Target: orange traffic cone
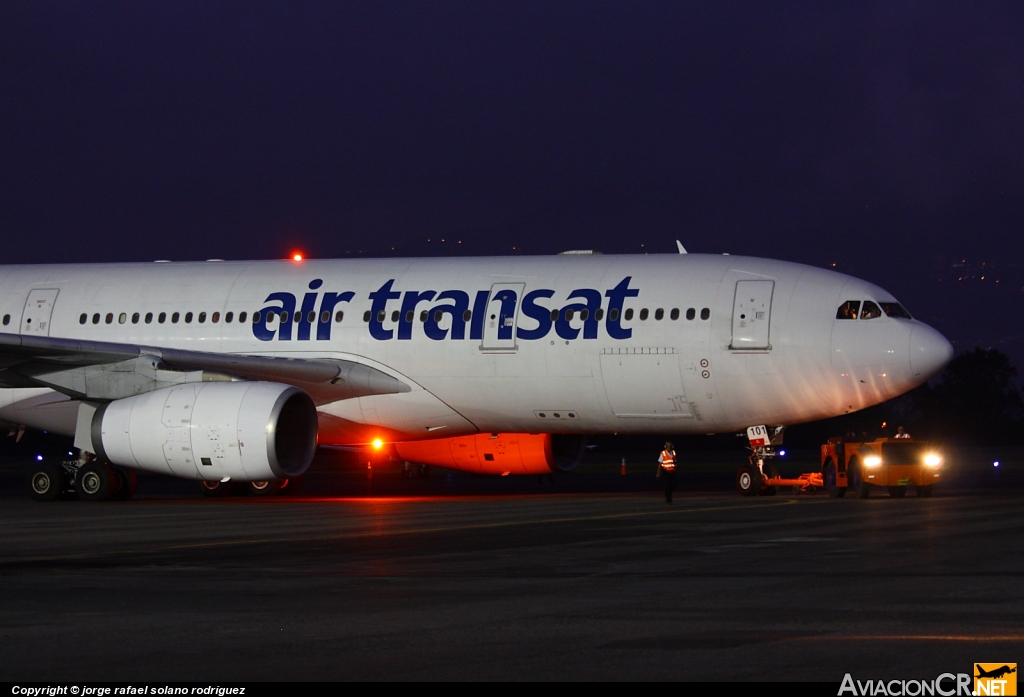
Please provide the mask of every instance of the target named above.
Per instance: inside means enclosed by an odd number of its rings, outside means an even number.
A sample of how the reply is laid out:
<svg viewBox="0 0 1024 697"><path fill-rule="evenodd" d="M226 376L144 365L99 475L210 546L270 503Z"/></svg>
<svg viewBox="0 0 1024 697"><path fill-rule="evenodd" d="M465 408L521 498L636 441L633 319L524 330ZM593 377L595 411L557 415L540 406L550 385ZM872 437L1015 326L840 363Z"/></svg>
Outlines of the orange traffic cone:
<svg viewBox="0 0 1024 697"><path fill-rule="evenodd" d="M620 471L620 475L625 476L627 473L626 463L625 458L622 458L621 466Z"/></svg>

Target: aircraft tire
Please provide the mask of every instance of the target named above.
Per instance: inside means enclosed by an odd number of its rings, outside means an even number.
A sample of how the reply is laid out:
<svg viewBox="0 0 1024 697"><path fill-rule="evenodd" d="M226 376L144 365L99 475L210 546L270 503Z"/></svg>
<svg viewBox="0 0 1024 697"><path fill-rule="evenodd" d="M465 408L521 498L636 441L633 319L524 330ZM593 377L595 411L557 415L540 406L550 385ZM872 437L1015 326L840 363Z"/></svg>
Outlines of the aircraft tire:
<svg viewBox="0 0 1024 697"><path fill-rule="evenodd" d="M892 498L904 498L906 494L907 488L906 486L889 486L888 488L889 496Z"/></svg>
<svg viewBox="0 0 1024 697"><path fill-rule="evenodd" d="M47 502L54 501L61 497L65 487L64 475L60 467L49 463L39 463L32 468L27 480L30 496L34 501Z"/></svg>
<svg viewBox="0 0 1024 697"><path fill-rule="evenodd" d="M246 483L245 488L247 493L252 496L263 497L272 496L278 493L281 488L281 481L265 480L263 481L251 481Z"/></svg>
<svg viewBox="0 0 1024 697"><path fill-rule="evenodd" d="M756 467L749 465L744 465L737 470L736 481L736 487L738 492L745 496L757 496L761 489L761 477L759 472Z"/></svg>
<svg viewBox="0 0 1024 697"><path fill-rule="evenodd" d="M111 498L120 489L121 481L114 473L111 467L105 463L93 461L79 468L76 478L75 486L80 500L87 501L105 501Z"/></svg>
<svg viewBox="0 0 1024 697"><path fill-rule="evenodd" d="M199 483L202 494L207 497L214 498L226 496L230 492L233 487L233 482L222 482L218 480L211 481L201 480Z"/></svg>
<svg viewBox="0 0 1024 697"><path fill-rule="evenodd" d="M287 479L282 481L277 494L283 496L289 496L296 495L301 487L303 478L300 474L300 476Z"/></svg>
<svg viewBox="0 0 1024 697"><path fill-rule="evenodd" d="M827 459L824 474L824 482L826 490L831 498L841 498L845 496L848 487L841 487L836 484L838 478L836 465L831 459Z"/></svg>
<svg viewBox="0 0 1024 697"><path fill-rule="evenodd" d="M928 498L932 496L933 488L934 485L923 485L916 487L916 493L919 498Z"/></svg>
<svg viewBox="0 0 1024 697"><path fill-rule="evenodd" d="M123 501L127 501L134 497L137 490L138 482L138 478L136 473L133 469L122 467L112 467L113 474L120 480L120 485L111 497L112 500Z"/></svg>

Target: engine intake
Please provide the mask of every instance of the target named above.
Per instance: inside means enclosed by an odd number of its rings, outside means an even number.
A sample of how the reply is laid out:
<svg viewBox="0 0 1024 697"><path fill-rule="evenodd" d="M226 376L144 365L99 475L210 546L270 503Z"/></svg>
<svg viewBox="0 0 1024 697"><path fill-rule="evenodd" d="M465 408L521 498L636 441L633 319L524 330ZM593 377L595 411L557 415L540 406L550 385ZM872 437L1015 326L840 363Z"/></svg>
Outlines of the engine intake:
<svg viewBox="0 0 1024 697"><path fill-rule="evenodd" d="M92 421L92 445L97 454L114 464L191 479L256 481L291 478L302 474L309 467L315 453L317 433L317 412L312 399L304 392L292 386L267 382L230 382L226 383L195 383L166 388L108 403L97 410Z"/></svg>

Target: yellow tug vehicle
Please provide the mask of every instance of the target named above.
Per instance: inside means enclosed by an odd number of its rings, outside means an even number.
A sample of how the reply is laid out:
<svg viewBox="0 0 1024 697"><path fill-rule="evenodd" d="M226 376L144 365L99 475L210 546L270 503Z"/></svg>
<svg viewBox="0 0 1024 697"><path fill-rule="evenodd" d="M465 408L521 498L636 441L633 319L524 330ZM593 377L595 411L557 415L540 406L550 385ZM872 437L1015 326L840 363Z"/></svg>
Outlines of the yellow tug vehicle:
<svg viewBox="0 0 1024 697"><path fill-rule="evenodd" d="M821 469L823 485L831 496L837 498L844 496L849 488L860 498L868 498L875 487L885 487L892 498L901 498L905 496L908 486L913 486L918 497L927 497L931 495L934 485L941 480L942 456L924 440L880 438L870 442L852 442L839 438L831 438L827 444L821 446Z"/></svg>

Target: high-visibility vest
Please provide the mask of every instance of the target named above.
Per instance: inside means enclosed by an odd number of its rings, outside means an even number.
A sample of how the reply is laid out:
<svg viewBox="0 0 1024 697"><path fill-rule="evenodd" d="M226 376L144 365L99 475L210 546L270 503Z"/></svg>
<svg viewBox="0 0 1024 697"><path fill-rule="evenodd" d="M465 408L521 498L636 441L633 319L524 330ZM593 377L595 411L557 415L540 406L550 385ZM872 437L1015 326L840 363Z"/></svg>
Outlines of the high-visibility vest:
<svg viewBox="0 0 1024 697"><path fill-rule="evenodd" d="M661 466L668 471L673 471L675 467L674 453L664 449L661 453Z"/></svg>

